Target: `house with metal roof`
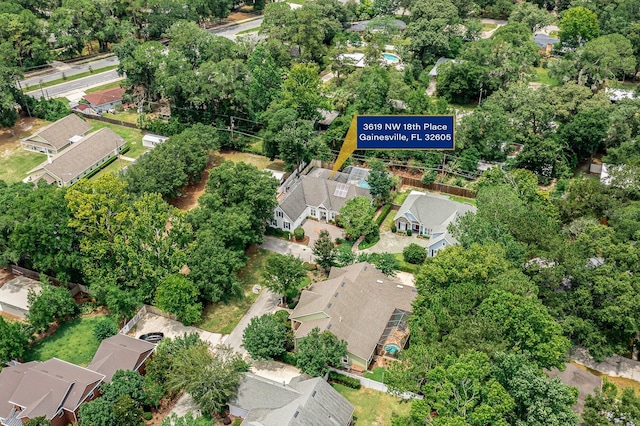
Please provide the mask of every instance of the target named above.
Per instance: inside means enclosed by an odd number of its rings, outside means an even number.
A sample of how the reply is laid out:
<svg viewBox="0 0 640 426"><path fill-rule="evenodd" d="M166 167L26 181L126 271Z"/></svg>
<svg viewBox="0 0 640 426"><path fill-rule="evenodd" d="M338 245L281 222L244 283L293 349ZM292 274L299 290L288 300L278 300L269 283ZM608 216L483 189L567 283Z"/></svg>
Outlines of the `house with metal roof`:
<svg viewBox="0 0 640 426"><path fill-rule="evenodd" d="M415 287L404 285L376 269L374 265L364 262L341 268L332 268L326 281L312 284L309 288L302 291L299 302L290 315L296 342L310 333L316 327L322 332L328 331L347 343L347 355L343 360L344 364L362 369L367 369L376 355L395 358L400 351L404 348L409 336L407 320L412 310L411 304L417 295Z"/></svg>
<svg viewBox="0 0 640 426"><path fill-rule="evenodd" d="M50 184L56 184L61 187L68 186L89 175L100 168L112 158L118 155L125 147L125 140L108 128L103 128L81 138L62 152L50 158L30 171L26 181L37 182L42 180Z"/></svg>
<svg viewBox="0 0 640 426"><path fill-rule="evenodd" d="M0 372L0 424L6 426L19 426L30 419L42 416L51 421L51 426L62 426L77 422L78 411L81 404L91 400L97 396L99 387L105 376L95 372L58 359L54 358L43 362L32 362L6 367Z"/></svg>
<svg viewBox="0 0 640 426"><path fill-rule="evenodd" d="M75 114L71 114L45 127L36 133L20 141L23 149L35 152L51 155L55 155L67 148L73 143L79 140L93 127Z"/></svg>
<svg viewBox="0 0 640 426"><path fill-rule="evenodd" d="M273 227L287 231L291 231L302 225L308 217L322 221L334 220L345 203L349 200L357 196L371 197L366 179L369 170L352 166L343 173L336 173L333 177L330 169L316 168L289 185L280 197L279 203L274 212L274 216L270 224Z"/></svg>
<svg viewBox="0 0 640 426"><path fill-rule="evenodd" d="M457 244L457 240L448 231L448 226L460 217L468 212L475 212L476 208L469 204L453 201L445 196L416 191L412 191L405 200L396 214L394 220L397 231L402 232L410 231L416 235L430 238L427 247L427 256L435 256L438 251L448 246Z"/></svg>
<svg viewBox="0 0 640 426"><path fill-rule="evenodd" d="M230 413L235 416L243 418L241 425L246 426L258 425L263 426L297 426L306 425L329 426L347 426L352 424L353 418L354 406L321 378L307 378L300 376L293 379L287 384L277 382L248 373L246 373L240 383L236 396L231 399L228 404Z"/></svg>
<svg viewBox="0 0 640 426"><path fill-rule="evenodd" d="M118 370L130 370L142 373L146 360L150 357L154 350L156 345L146 341L128 336L124 334L117 334L103 340L100 345L91 362L87 367L88 369L104 375L104 382L110 382L114 374Z"/></svg>

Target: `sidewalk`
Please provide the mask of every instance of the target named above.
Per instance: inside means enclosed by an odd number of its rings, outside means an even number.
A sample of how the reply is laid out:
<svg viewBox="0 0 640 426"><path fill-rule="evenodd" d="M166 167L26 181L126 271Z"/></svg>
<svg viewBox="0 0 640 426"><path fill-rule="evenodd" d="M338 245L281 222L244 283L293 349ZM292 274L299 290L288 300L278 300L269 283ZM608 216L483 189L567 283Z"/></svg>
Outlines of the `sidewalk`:
<svg viewBox="0 0 640 426"><path fill-rule="evenodd" d="M577 363L604 374L615 377L623 377L640 382L640 362L631 360L618 355L610 357L601 362L596 362L593 359L584 348L577 348L571 358Z"/></svg>

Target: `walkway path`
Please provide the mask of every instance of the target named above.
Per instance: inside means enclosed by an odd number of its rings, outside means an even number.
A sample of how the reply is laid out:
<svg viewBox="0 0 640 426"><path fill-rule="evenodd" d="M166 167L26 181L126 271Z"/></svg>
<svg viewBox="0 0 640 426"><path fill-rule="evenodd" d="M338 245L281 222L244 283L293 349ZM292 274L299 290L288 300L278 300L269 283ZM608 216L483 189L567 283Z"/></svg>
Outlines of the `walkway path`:
<svg viewBox="0 0 640 426"><path fill-rule="evenodd" d="M267 250L281 254L292 255L306 262L314 263L315 257L312 252L312 249L308 246L291 242L268 236L265 236L265 242L259 246Z"/></svg>

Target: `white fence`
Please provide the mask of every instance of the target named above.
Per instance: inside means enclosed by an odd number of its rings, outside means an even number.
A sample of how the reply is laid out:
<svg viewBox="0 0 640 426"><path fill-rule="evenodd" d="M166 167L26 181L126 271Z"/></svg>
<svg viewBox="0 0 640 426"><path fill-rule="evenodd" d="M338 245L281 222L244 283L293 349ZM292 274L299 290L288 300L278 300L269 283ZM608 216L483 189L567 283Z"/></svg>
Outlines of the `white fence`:
<svg viewBox="0 0 640 426"><path fill-rule="evenodd" d="M147 305L143 305L129 322L126 323L119 332L121 334L127 334L137 323L147 311L146 306Z"/></svg>
<svg viewBox="0 0 640 426"><path fill-rule="evenodd" d="M343 370L339 370L334 368L329 368L334 372L359 380L362 386L368 388L387 393L389 392L387 386L383 383L379 382L360 376L349 373ZM422 395L418 395L408 392L396 396L405 399L421 399L424 397Z"/></svg>

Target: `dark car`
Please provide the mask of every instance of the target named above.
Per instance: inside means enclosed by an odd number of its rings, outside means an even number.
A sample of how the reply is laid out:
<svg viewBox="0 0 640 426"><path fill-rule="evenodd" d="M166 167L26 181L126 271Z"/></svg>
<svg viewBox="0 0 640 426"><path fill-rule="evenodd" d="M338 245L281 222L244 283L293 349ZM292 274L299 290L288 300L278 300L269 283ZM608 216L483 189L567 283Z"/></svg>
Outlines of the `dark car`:
<svg viewBox="0 0 640 426"><path fill-rule="evenodd" d="M164 337L164 334L161 332L154 332L150 333L147 333L140 336L139 335L139 339L144 340L148 342L156 344L161 341Z"/></svg>

